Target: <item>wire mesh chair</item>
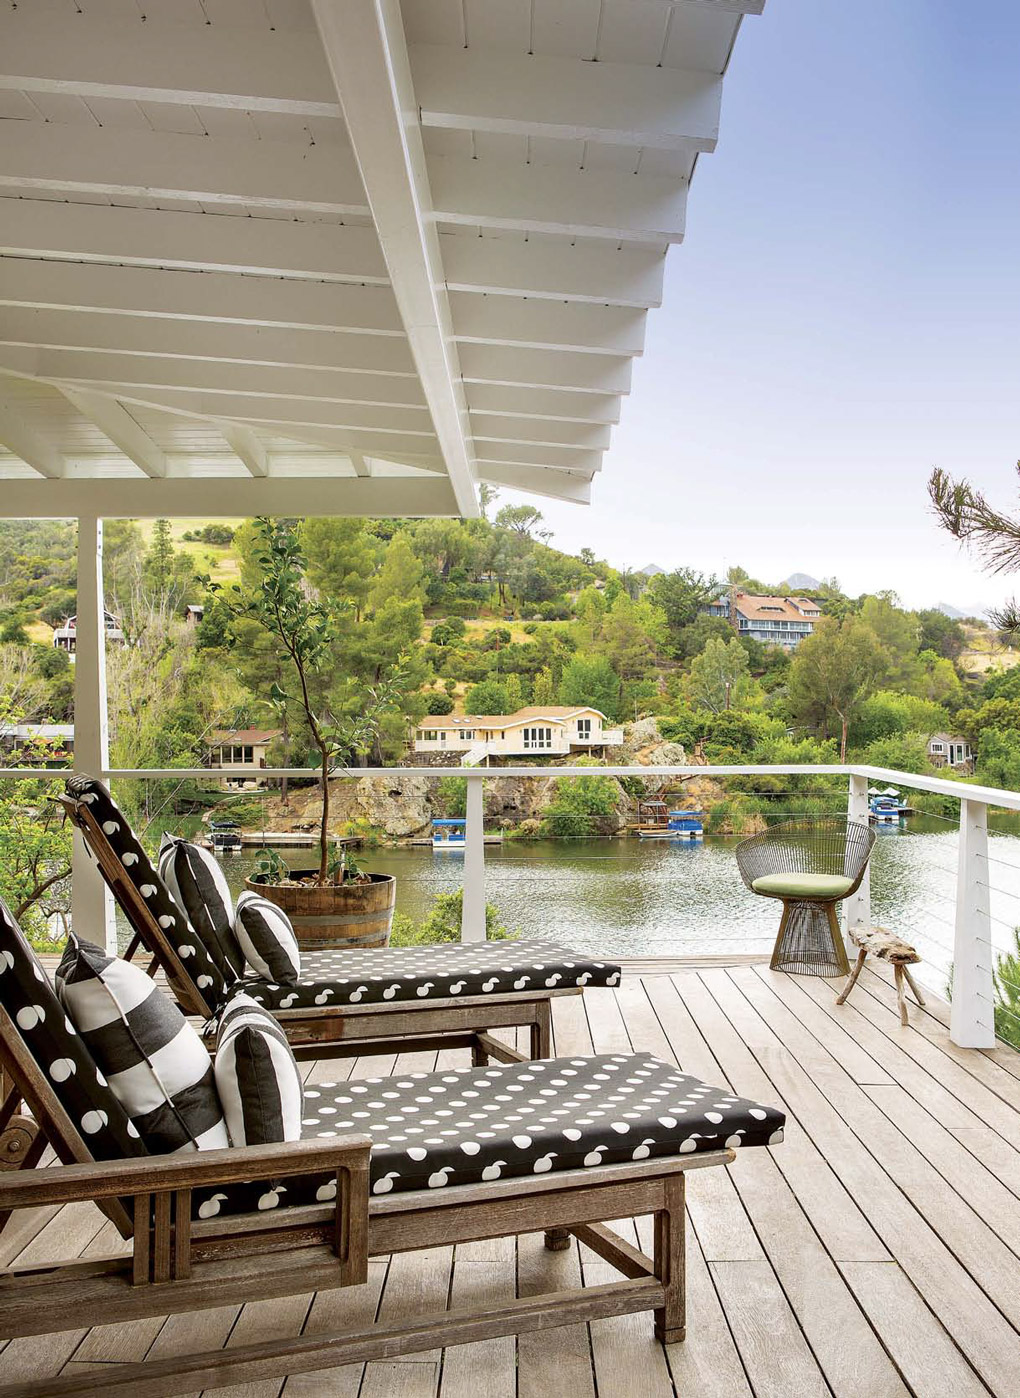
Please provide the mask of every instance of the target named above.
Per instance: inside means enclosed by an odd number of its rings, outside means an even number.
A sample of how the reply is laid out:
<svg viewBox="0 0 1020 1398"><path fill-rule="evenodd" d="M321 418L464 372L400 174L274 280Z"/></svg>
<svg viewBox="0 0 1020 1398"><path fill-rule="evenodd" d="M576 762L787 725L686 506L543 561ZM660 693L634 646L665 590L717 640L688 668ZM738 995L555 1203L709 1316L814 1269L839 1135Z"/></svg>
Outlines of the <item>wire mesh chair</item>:
<svg viewBox="0 0 1020 1398"><path fill-rule="evenodd" d="M858 890L877 836L869 826L840 818L789 821L741 842L736 849L736 859L743 882L753 893L782 900L783 910L770 968L797 974L832 976L849 974L848 961L834 906Z"/></svg>

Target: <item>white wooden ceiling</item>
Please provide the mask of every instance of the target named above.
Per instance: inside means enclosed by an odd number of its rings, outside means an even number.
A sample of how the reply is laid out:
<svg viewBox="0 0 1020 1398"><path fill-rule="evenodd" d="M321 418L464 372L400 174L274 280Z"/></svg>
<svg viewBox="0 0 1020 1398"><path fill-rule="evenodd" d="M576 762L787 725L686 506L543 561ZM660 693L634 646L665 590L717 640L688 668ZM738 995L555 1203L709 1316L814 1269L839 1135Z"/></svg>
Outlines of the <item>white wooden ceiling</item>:
<svg viewBox="0 0 1020 1398"><path fill-rule="evenodd" d="M643 344L646 313L660 303L665 252L683 236L687 190L697 157L717 143L722 78L742 16L762 10L761 0L382 0L4 0L0 15L0 514L476 513L476 481L586 502Z"/></svg>

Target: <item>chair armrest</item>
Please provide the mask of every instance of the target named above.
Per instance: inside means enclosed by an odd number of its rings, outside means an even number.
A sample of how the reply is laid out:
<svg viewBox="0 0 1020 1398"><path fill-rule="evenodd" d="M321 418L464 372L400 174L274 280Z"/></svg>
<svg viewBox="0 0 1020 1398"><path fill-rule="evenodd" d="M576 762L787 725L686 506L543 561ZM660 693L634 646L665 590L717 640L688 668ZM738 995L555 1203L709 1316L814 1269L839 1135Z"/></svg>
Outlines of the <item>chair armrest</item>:
<svg viewBox="0 0 1020 1398"><path fill-rule="evenodd" d="M334 1172L340 1169L367 1170L372 1139L366 1135L351 1135L324 1140L314 1140L134 1158L129 1160L101 1161L0 1174L0 1212L20 1208L184 1190L244 1181Z"/></svg>

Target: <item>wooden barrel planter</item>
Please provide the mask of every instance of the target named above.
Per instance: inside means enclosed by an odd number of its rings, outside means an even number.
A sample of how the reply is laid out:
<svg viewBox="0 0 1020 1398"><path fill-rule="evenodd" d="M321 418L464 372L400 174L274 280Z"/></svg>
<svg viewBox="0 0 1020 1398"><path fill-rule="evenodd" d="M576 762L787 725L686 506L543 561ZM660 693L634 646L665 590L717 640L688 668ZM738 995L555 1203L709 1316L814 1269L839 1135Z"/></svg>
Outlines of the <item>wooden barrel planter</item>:
<svg viewBox="0 0 1020 1398"><path fill-rule="evenodd" d="M388 946L395 906L396 881L393 875L372 873L366 883L318 886L313 882L284 885L263 883L248 879L245 886L265 897L288 913L301 947L309 950L333 948L375 948ZM296 870L293 877L315 879L315 870Z"/></svg>

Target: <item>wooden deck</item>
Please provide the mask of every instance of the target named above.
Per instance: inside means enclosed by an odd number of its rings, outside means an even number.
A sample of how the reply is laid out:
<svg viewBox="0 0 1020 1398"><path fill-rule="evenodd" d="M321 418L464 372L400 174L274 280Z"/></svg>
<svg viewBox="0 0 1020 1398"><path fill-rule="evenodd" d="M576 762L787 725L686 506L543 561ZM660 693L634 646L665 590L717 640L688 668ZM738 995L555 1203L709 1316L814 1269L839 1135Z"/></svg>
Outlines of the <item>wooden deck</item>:
<svg viewBox="0 0 1020 1398"><path fill-rule="evenodd" d="M1020 1057L1006 1047L987 1052L958 1050L948 1041L948 1006L930 1000L927 1013L912 1005L910 1028L900 1028L891 983L869 969L843 1008L826 981L776 975L763 966L745 964L629 974L617 991L599 990L555 1002L558 1052L649 1050L710 1081L785 1108L790 1117L784 1145L746 1152L731 1169L699 1172L689 1178L689 1339L665 1350L653 1341L650 1316L635 1316L316 1374L215 1390L235 1398L382 1398L646 1398L775 1398L1014 1395L1020 1392ZM10 1342L0 1351L0 1381L39 1378L189 1349L208 1348L438 1309L484 1295L495 1299L547 1290L565 1277L593 1284L613 1279L609 1268L583 1248L549 1254L537 1235L374 1260L366 1287L314 1296ZM4 1263L111 1252L119 1240L91 1205L27 1216L0 1239ZM311 1065L310 1081L431 1068L434 1054Z"/></svg>

